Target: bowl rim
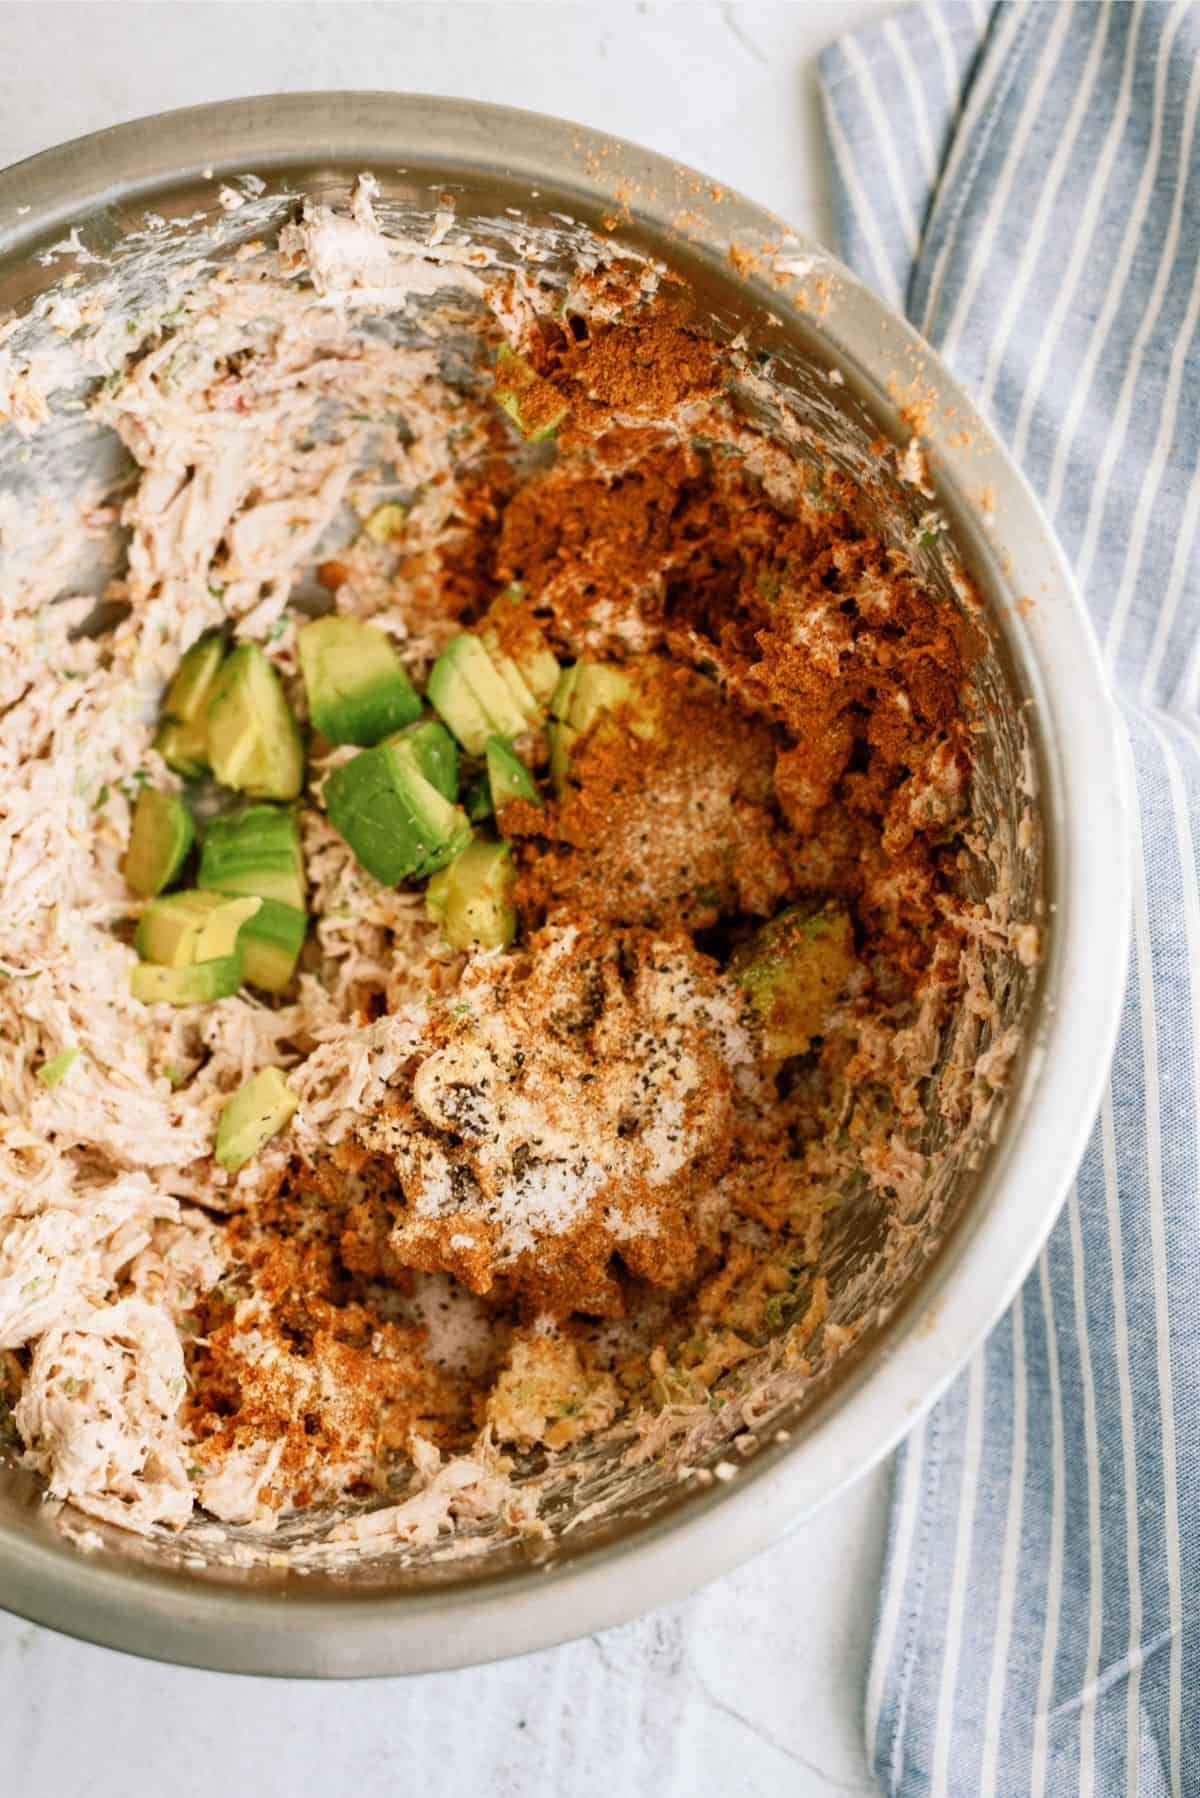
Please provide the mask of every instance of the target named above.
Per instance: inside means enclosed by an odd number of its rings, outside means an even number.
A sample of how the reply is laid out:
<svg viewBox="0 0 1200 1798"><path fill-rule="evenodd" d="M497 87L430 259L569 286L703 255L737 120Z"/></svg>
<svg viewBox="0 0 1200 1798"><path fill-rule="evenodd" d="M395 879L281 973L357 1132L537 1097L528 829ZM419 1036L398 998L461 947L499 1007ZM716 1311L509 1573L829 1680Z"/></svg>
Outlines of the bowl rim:
<svg viewBox="0 0 1200 1798"><path fill-rule="evenodd" d="M922 338L833 256L756 204L693 170L623 140L538 113L420 93L315 93L247 97L150 116L76 139L0 171L0 260L11 267L54 230L193 178L220 180L270 167L461 167L571 193L587 204L622 205L658 234L686 229L689 252L728 258L735 243L781 250L804 277L781 291L777 265L747 268L742 281L753 302L795 319L813 302L804 280L832 283L837 297L820 326L834 365L851 368L900 427L888 384L895 367L918 368L933 422L923 434L939 488L960 496L992 489L994 534L976 533L976 549L992 566L992 586L1016 598L1001 628L1033 693L1044 742L1042 803L1055 847L1049 949L1030 1047L969 1216L951 1235L914 1302L791 1442L769 1445L730 1482L577 1559L420 1594L308 1598L288 1591L236 1591L130 1565L119 1569L0 1519L0 1603L20 1615L84 1639L162 1660L234 1672L340 1677L435 1671L532 1651L616 1624L685 1594L777 1541L885 1456L941 1394L1008 1307L1031 1268L1073 1180L1098 1109L1118 1029L1130 943L1132 863L1123 734L1082 598L1039 501L972 401Z"/></svg>

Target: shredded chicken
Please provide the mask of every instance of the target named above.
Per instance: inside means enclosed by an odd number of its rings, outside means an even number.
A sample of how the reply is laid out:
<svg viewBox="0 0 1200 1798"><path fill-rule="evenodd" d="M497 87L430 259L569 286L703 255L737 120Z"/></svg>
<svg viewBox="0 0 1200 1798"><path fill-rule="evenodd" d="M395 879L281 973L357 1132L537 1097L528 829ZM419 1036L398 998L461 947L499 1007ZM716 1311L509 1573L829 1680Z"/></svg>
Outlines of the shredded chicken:
<svg viewBox="0 0 1200 1798"><path fill-rule="evenodd" d="M119 867L140 782L179 787L151 745L159 699L185 648L204 630L236 618L241 635L260 639L293 688L293 630L277 628L294 583L342 509L368 510L380 490L368 462L390 463L392 486L428 494L408 544L427 557L416 604L397 614L393 588L363 556L343 608L379 619L417 670L437 647L419 623L437 589L437 545L452 529L451 439L445 427L412 433L398 420L439 413L446 400L432 351L397 355L387 343L356 332L345 314L275 277L266 252L261 267L239 265L197 291L96 402L96 413L122 437L141 472L121 511L130 536L127 573L113 595L129 612L114 630L95 638L76 634L93 603L60 590L72 536L64 521L0 515L0 1145L0 1346L36 1345L14 1414L32 1463L81 1507L133 1527L186 1521L193 1500L179 1454L183 1354L172 1319L217 1277L223 1254L207 1222L180 1199L219 1208L271 1163L232 1183L210 1160L216 1116L230 1093L263 1064L288 1065L300 1044L356 1037L355 994L401 970L416 984L435 940L416 899L378 888L313 809L306 825L322 958L292 1004L274 1010L245 993L202 1009L144 1008L128 992L134 952L121 928L132 907ZM253 1511L264 1470L231 1462L206 1493L215 1513L232 1519ZM47 415L37 371L14 372L10 358L0 383L0 410L28 429ZM337 226L317 212L283 262L296 269L310 252L324 266ZM78 1051L58 1085L42 1084L38 1071L65 1052ZM478 424L462 418L452 453L469 456ZM353 227L360 247L373 228L368 210ZM325 423L334 395L344 423L331 433ZM428 267L456 262L449 245ZM416 277L406 263L389 288ZM87 534L93 507L73 527Z"/></svg>
<svg viewBox="0 0 1200 1798"><path fill-rule="evenodd" d="M94 1307L71 1325L50 1328L38 1340L14 1418L27 1447L26 1461L46 1477L51 1493L70 1498L80 1509L126 1527L144 1530L156 1523L181 1526L192 1513L192 1498L177 1415L187 1386L180 1340L168 1314L160 1306L129 1297L113 1305Z"/></svg>

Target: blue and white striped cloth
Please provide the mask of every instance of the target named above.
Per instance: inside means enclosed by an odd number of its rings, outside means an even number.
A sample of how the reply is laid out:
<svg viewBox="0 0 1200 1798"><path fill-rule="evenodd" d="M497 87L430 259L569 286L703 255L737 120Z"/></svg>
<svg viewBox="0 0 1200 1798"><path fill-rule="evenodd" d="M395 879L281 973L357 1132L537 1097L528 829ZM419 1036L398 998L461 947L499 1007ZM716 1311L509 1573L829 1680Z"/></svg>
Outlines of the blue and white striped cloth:
<svg viewBox="0 0 1200 1798"><path fill-rule="evenodd" d="M1117 1053L1102 1111L1065 1211L1016 1306L899 1455L885 1581L867 1697L868 1754L886 1791L910 1794L1200 1794L1200 546L1200 7L1184 4L928 3L838 42L821 60L842 255L926 334L979 398L1042 496L1086 594L1125 718L1138 794L1134 943Z"/></svg>

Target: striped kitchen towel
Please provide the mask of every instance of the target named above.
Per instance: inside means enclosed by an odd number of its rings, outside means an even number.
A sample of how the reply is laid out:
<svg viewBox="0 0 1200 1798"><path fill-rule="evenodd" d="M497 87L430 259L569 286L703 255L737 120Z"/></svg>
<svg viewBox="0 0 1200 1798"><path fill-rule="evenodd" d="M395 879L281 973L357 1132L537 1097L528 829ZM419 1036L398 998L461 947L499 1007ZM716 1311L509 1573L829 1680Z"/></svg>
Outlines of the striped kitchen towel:
<svg viewBox="0 0 1200 1798"><path fill-rule="evenodd" d="M842 254L928 336L982 403L1041 495L1083 587L1122 707L1138 795L1134 943L1115 1065L1082 1168L1048 1245L1013 1310L898 1456L887 1566L867 1698L868 1753L885 1790L907 1794L1200 1794L1200 569L1200 147L1200 8L1187 4L928 3L838 42L821 60Z"/></svg>

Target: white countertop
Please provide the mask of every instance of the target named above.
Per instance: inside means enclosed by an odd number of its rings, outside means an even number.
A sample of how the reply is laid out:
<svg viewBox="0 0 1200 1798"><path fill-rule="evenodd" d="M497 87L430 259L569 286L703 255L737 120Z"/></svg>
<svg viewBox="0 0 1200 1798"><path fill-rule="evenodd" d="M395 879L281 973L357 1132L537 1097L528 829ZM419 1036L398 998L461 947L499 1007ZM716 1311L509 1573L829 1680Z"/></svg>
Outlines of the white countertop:
<svg viewBox="0 0 1200 1798"><path fill-rule="evenodd" d="M691 1798L874 1793L861 1748L862 1695L882 1550L888 1477L881 1471L767 1554L682 1604L566 1648L482 1670L402 1681L302 1684L231 1678L140 1662L70 1641L0 1613L0 1791L30 1798L289 1797L308 1792L371 1798L410 1788L445 1798ZM0 4L0 31L11 52L0 67L0 165L129 117L232 95L319 88L383 88L465 95L560 114L647 144L721 178L819 239L830 237L824 152L811 58L827 40L865 18L892 10L890 0L756 4L476 3L227 5L110 0L110 4Z"/></svg>

